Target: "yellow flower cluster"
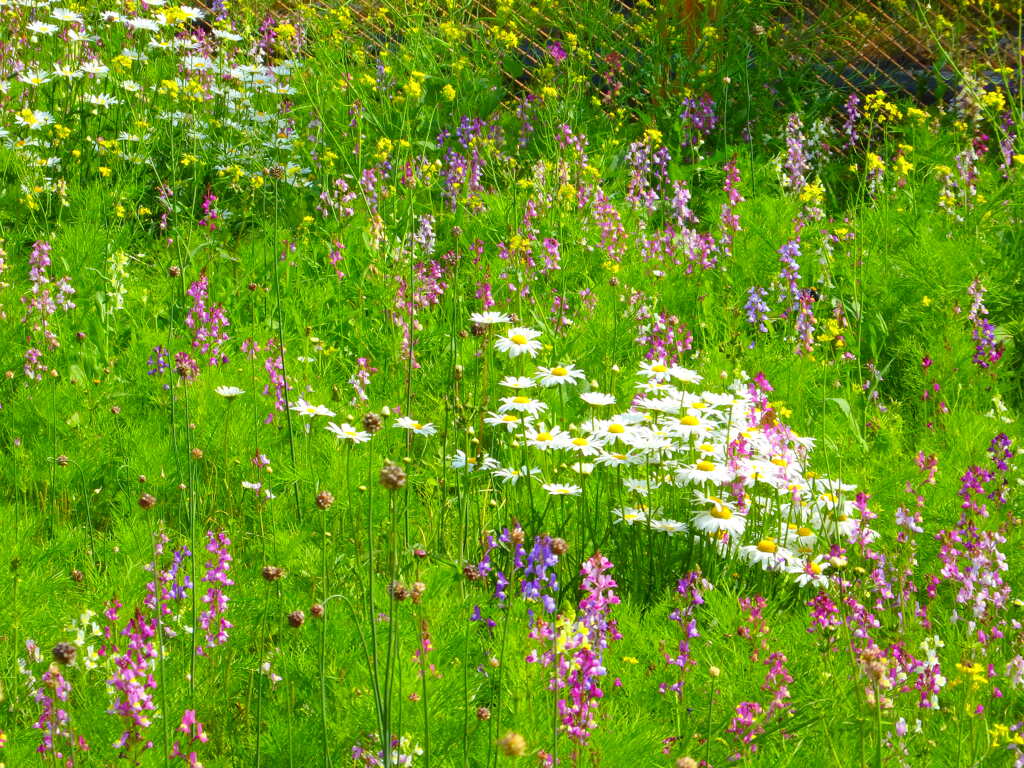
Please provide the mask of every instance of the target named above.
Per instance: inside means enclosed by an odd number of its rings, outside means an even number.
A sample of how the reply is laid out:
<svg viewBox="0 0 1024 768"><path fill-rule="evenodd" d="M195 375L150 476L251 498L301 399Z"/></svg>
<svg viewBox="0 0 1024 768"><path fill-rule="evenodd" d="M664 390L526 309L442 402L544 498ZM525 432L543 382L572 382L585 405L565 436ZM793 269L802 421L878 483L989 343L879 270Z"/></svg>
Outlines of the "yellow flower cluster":
<svg viewBox="0 0 1024 768"><path fill-rule="evenodd" d="M879 90L874 93L867 96L865 101L864 112L865 116L869 119L879 123L890 122L895 122L901 120L903 115L900 109L895 105L888 101L884 92Z"/></svg>

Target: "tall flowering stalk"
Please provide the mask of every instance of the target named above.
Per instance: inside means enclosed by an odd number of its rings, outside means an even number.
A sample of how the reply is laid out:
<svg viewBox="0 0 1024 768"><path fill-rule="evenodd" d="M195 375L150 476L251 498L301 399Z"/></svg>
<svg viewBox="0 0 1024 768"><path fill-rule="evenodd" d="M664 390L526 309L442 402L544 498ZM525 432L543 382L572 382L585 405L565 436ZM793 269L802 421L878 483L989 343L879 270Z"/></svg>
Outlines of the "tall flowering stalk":
<svg viewBox="0 0 1024 768"><path fill-rule="evenodd" d="M28 348L24 354L23 372L29 379L40 380L49 369L43 360L45 350L53 350L60 347L60 342L50 320L59 308L66 313L77 306L70 299L76 293L67 275L54 282L49 275L51 245L44 241L35 241L29 259L29 279L31 286L29 294L20 299L26 310L20 321L27 327Z"/></svg>
<svg viewBox="0 0 1024 768"><path fill-rule="evenodd" d="M572 613L559 615L554 622L538 621L530 631L530 637L542 643L546 650L531 652L526 660L554 668L549 690L563 692L557 703L560 727L577 746L586 746L597 723L596 713L600 700L605 696L600 680L608 674L604 664L604 653L611 642L621 638L616 622L611 616L611 608L621 601L614 591L618 584L608 574L614 565L598 552L582 564L581 569L583 597L580 602L578 616Z"/></svg>
<svg viewBox="0 0 1024 768"><path fill-rule="evenodd" d="M222 350L223 346L230 338L225 329L231 325L222 304L210 305L208 296L209 286L208 276L204 274L189 286L187 293L193 302L185 319L185 324L193 333L192 347L207 356L207 361L210 366L225 365L228 361L228 355Z"/></svg>
<svg viewBox="0 0 1024 768"><path fill-rule="evenodd" d="M202 599L205 608L199 615L199 626L205 633L205 647L197 644L196 651L197 655L206 655L206 650L224 644L228 638L228 631L233 625L225 618L229 600L223 589L235 585L229 574L232 557L229 552L230 540L225 533L216 534L208 531L206 548L211 557L205 564L206 572L200 581L209 585Z"/></svg>
<svg viewBox="0 0 1024 768"><path fill-rule="evenodd" d="M734 234L741 231L740 219L736 212L737 205L745 200L739 190L740 176L735 156L724 165L725 179L722 190L726 193L726 201L721 206L720 217L721 235L719 241L719 247L723 255L728 256L732 254L732 246Z"/></svg>
<svg viewBox="0 0 1024 768"><path fill-rule="evenodd" d="M987 320L988 310L984 302L984 296L986 289L979 279L975 279L968 288L968 293L972 300L968 318L972 325L972 337L975 343L975 351L972 357L972 362L980 368L985 369L1000 359L1002 355L1002 350L995 339L995 327Z"/></svg>

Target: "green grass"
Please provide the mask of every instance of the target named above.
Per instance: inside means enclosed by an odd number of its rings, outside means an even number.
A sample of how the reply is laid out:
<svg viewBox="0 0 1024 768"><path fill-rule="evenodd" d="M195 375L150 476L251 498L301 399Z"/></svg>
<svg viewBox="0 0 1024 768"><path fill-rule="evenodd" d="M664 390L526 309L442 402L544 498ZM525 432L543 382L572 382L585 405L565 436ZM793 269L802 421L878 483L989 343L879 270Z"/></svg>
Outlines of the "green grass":
<svg viewBox="0 0 1024 768"><path fill-rule="evenodd" d="M680 57L686 29L662 30L644 5L605 28L613 8L501 5L495 9L389 7L387 18L302 8L264 22L256 8L230 9L209 60L146 44L174 36L102 21L96 4L78 5L109 74L30 85L10 74L0 92L0 364L0 564L0 765L171 766L267 766L398 764L352 754L387 732L422 766L484 766L538 762L600 766L725 765L998 766L1021 760L1022 570L1017 451L1022 384L1021 162L1002 168L1001 140L1018 155L1019 95L923 113L891 96L900 118L880 123L862 112L855 142L842 133L844 93L823 93L789 70L773 29L756 35L766 4L727 3L693 58ZM752 510L738 544L796 543L785 523L809 524L826 581L800 588L798 573L766 573L702 533L673 535L615 517L624 506L690 526L708 509L693 487ZM534 375L537 366L582 368L580 383L517 391L546 404L534 431L556 426L597 443L592 474L572 470L582 457L484 420L516 392L502 378ZM640 462L619 468L596 461L626 450L607 425L587 421L632 413L669 431L682 415L718 426L698 436L632 446ZM704 397L661 413L635 398L640 364L665 356L704 378L677 388ZM748 476L742 502L726 481L679 480L750 446L769 468L787 464L797 485L779 490ZM596 657L589 739L575 741L558 720L563 681ZM80 44L38 31L14 56L22 72L89 60ZM619 601L598 612L581 605L582 568L598 553L610 559ZM114 715L117 657L141 670L144 721ZM971 593L941 562L951 536L971 536L972 525L989 538L957 564L981 567ZM717 122L697 146L683 146L683 98L712 97ZM550 535L567 547L549 561L551 612L521 591ZM736 160L742 197L730 253L723 249L726 163ZM876 540L859 542L841 529L858 490L867 494ZM12 5L2 19L6 38L23 41L49 13ZM175 596L158 612L146 589L183 548ZM494 345L513 326L539 331L538 355L508 356ZM226 595L227 638L212 645L202 624L214 588ZM938 706L918 707L925 670L900 657L926 658L921 642L933 643ZM361 445L336 440L325 423L360 425L377 413L384 427ZM222 310L222 364L210 365L198 330ZM674 588L694 568L709 580L700 605L688 606ZM210 535L229 537L230 569L211 582ZM964 476L973 467L994 470L970 498L988 511L962 511ZM789 297L778 250L798 239L799 276ZM956 163L986 134L972 194ZM833 628L810 632L812 598L836 604ZM470 315L489 308L486 285L511 324L473 325ZM801 181L782 183L796 142L811 158ZM763 380L773 387L735 413L715 393L747 395ZM736 737L738 706L759 708L749 745ZM838 509L819 496L824 476L850 484ZM672 666L684 636L673 610L695 621L684 667ZM744 308L755 287L769 306L761 333ZM1005 472L987 454L999 433L1014 441ZM43 308L67 274L75 308ZM999 359L980 367L975 334L989 333ZM638 174L636 157L665 148L672 158ZM392 491L378 481L389 460L408 477ZM537 468L537 479L506 483L495 469ZM395 427L404 415L437 428L424 437ZM678 213L672 184L686 182L692 218ZM75 662L61 667L50 650L63 641L75 647ZM149 632L126 661L132 617ZM764 625L750 621L743 603L764 597ZM65 722L47 714L58 674ZM54 124L28 127L23 109L48 111ZM588 406L578 393L611 393L617 405ZM900 510L921 511L919 532L898 524ZM336 415L311 417L291 408L301 399ZM575 485L581 493L556 499L542 484ZM203 35L168 10L179 38ZM815 321L802 345L794 306ZM106 637L103 612L114 598L122 605ZM30 270L48 242L46 280ZM103 92L121 101L105 109L84 99ZM786 130L791 113L803 117L802 141ZM452 465L458 451L477 460L474 472ZM123 47L146 53L147 61L115 60ZM192 710L206 740L179 723ZM526 660L556 648L555 667ZM637 189L658 195L647 210L635 202ZM607 54L632 51L620 71ZM971 303L980 284L986 315ZM497 571L511 579L501 601ZM885 166L872 181L872 154Z"/></svg>

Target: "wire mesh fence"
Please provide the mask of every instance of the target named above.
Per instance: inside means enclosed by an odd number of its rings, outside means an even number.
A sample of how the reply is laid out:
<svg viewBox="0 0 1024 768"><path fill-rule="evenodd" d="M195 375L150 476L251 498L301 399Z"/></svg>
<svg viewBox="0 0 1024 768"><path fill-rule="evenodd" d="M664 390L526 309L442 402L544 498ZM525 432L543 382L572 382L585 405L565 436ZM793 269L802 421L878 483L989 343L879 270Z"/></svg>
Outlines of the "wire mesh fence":
<svg viewBox="0 0 1024 768"><path fill-rule="evenodd" d="M426 29L448 18L463 34L503 46L502 71L509 88L529 92L533 74L567 49L584 52L584 67L599 98L627 81L644 108L675 101L707 76L730 76L730 65L773 72L777 78L839 92L865 95L880 90L930 103L949 97L962 70L972 69L993 80L1006 81L1009 68L1019 80L1010 86L1019 91L1022 57L1021 0L999 4L977 0L699 0L425 0L314 0L322 11L342 8L351 17L353 39L372 50L398 44L418 18Z"/></svg>

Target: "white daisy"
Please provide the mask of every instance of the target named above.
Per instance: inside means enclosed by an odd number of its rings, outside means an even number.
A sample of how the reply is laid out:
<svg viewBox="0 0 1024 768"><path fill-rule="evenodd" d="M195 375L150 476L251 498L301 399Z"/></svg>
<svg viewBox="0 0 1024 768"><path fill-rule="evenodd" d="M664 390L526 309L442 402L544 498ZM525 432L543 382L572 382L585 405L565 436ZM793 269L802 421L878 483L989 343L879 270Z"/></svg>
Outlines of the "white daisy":
<svg viewBox="0 0 1024 768"><path fill-rule="evenodd" d="M516 485L520 478L528 478L540 474L540 468L523 466L518 468L497 468L491 473L500 479L506 484Z"/></svg>
<svg viewBox="0 0 1024 768"><path fill-rule="evenodd" d="M398 417L394 425L397 428L401 428L409 430L418 435L429 436L436 434L437 430L435 426L431 423L421 423L409 417Z"/></svg>
<svg viewBox="0 0 1024 768"><path fill-rule="evenodd" d="M582 490L580 486L568 484L546 483L541 486L551 495L562 495L560 496L570 495L574 496L580 494Z"/></svg>
<svg viewBox="0 0 1024 768"><path fill-rule="evenodd" d="M455 469L465 469L470 472L478 470L489 470L498 466L497 462L492 458L483 453L480 457L470 456L461 450L457 450L454 456L450 457L450 466Z"/></svg>
<svg viewBox="0 0 1024 768"><path fill-rule="evenodd" d="M371 439L371 435L367 432L356 428L347 422L340 426L331 420L325 428L328 431L334 433L340 440L348 440L355 444L365 443Z"/></svg>
<svg viewBox="0 0 1024 768"><path fill-rule="evenodd" d="M611 509L611 513L615 518L614 523L624 522L628 525L632 525L637 522L646 522L648 519L648 514L646 509L633 507L625 507Z"/></svg>
<svg viewBox="0 0 1024 768"><path fill-rule="evenodd" d="M332 417L336 414L324 405L314 405L309 403L300 397L297 402L291 405L290 409L305 417L323 416Z"/></svg>
<svg viewBox="0 0 1024 768"><path fill-rule="evenodd" d="M715 497L703 497L710 501L710 506L696 515L692 521L693 528L708 534L717 534L722 531L727 532L732 538L738 538L744 532L746 524L746 517L737 513L726 503Z"/></svg>
<svg viewBox="0 0 1024 768"><path fill-rule="evenodd" d="M824 575L824 571L828 569L829 563L825 561L825 555L820 554L810 559L795 559L787 565L786 571L795 576L796 582L801 588L810 584L817 588L822 588L827 586L829 582L828 576Z"/></svg>
<svg viewBox="0 0 1024 768"><path fill-rule="evenodd" d="M551 368L543 367L538 367L535 377L540 384L545 387L551 387L563 384L570 384L580 380L585 379L585 373L571 365L560 365Z"/></svg>
<svg viewBox="0 0 1024 768"><path fill-rule="evenodd" d="M542 343L536 339L540 338L541 332L533 329L521 327L513 327L496 339L494 347L499 351L508 353L513 358L525 353L534 358L543 347Z"/></svg>
<svg viewBox="0 0 1024 768"><path fill-rule="evenodd" d="M475 312L470 315L470 321L475 324L480 325L502 324L511 322L511 318L505 313L494 311L486 311L484 312Z"/></svg>
<svg viewBox="0 0 1024 768"><path fill-rule="evenodd" d="M49 36L58 30L58 26L48 23L39 21L35 21L26 26L26 30L35 35Z"/></svg>
<svg viewBox="0 0 1024 768"><path fill-rule="evenodd" d="M498 413L506 413L510 411L525 413L536 416L547 409L547 404L541 401L522 395L510 396L501 398L501 404L498 409Z"/></svg>
<svg viewBox="0 0 1024 768"><path fill-rule="evenodd" d="M230 400L245 393L245 390L235 386L222 385L215 388L215 393Z"/></svg>
<svg viewBox="0 0 1024 768"><path fill-rule="evenodd" d="M601 453L602 449L602 443L599 439L584 435L579 436L569 439L565 445L568 449L584 456L595 456Z"/></svg>
<svg viewBox="0 0 1024 768"><path fill-rule="evenodd" d="M567 441L567 434L556 426L549 428L542 424L536 428L530 427L526 430L525 437L529 445L542 451L562 449Z"/></svg>
<svg viewBox="0 0 1024 768"><path fill-rule="evenodd" d="M533 387L537 384L532 378L523 376L505 376L499 383L499 385L507 388L519 390L524 389L528 389Z"/></svg>
<svg viewBox="0 0 1024 768"><path fill-rule="evenodd" d="M669 519L651 520L649 523L651 529L671 535L675 535L686 531L686 525L678 521Z"/></svg>
<svg viewBox="0 0 1024 768"><path fill-rule="evenodd" d="M740 556L751 564L758 566L765 570L779 570L785 567L792 559L792 554L783 547L779 546L773 538L765 538L756 544L740 546Z"/></svg>
<svg viewBox="0 0 1024 768"><path fill-rule="evenodd" d="M584 392L579 395L582 400L588 404L596 407L614 405L616 401L614 395L598 392Z"/></svg>
<svg viewBox="0 0 1024 768"><path fill-rule="evenodd" d="M511 413L489 412L487 417L484 419L484 423L490 426L502 426L506 427L507 431L513 431L522 423L519 417Z"/></svg>

